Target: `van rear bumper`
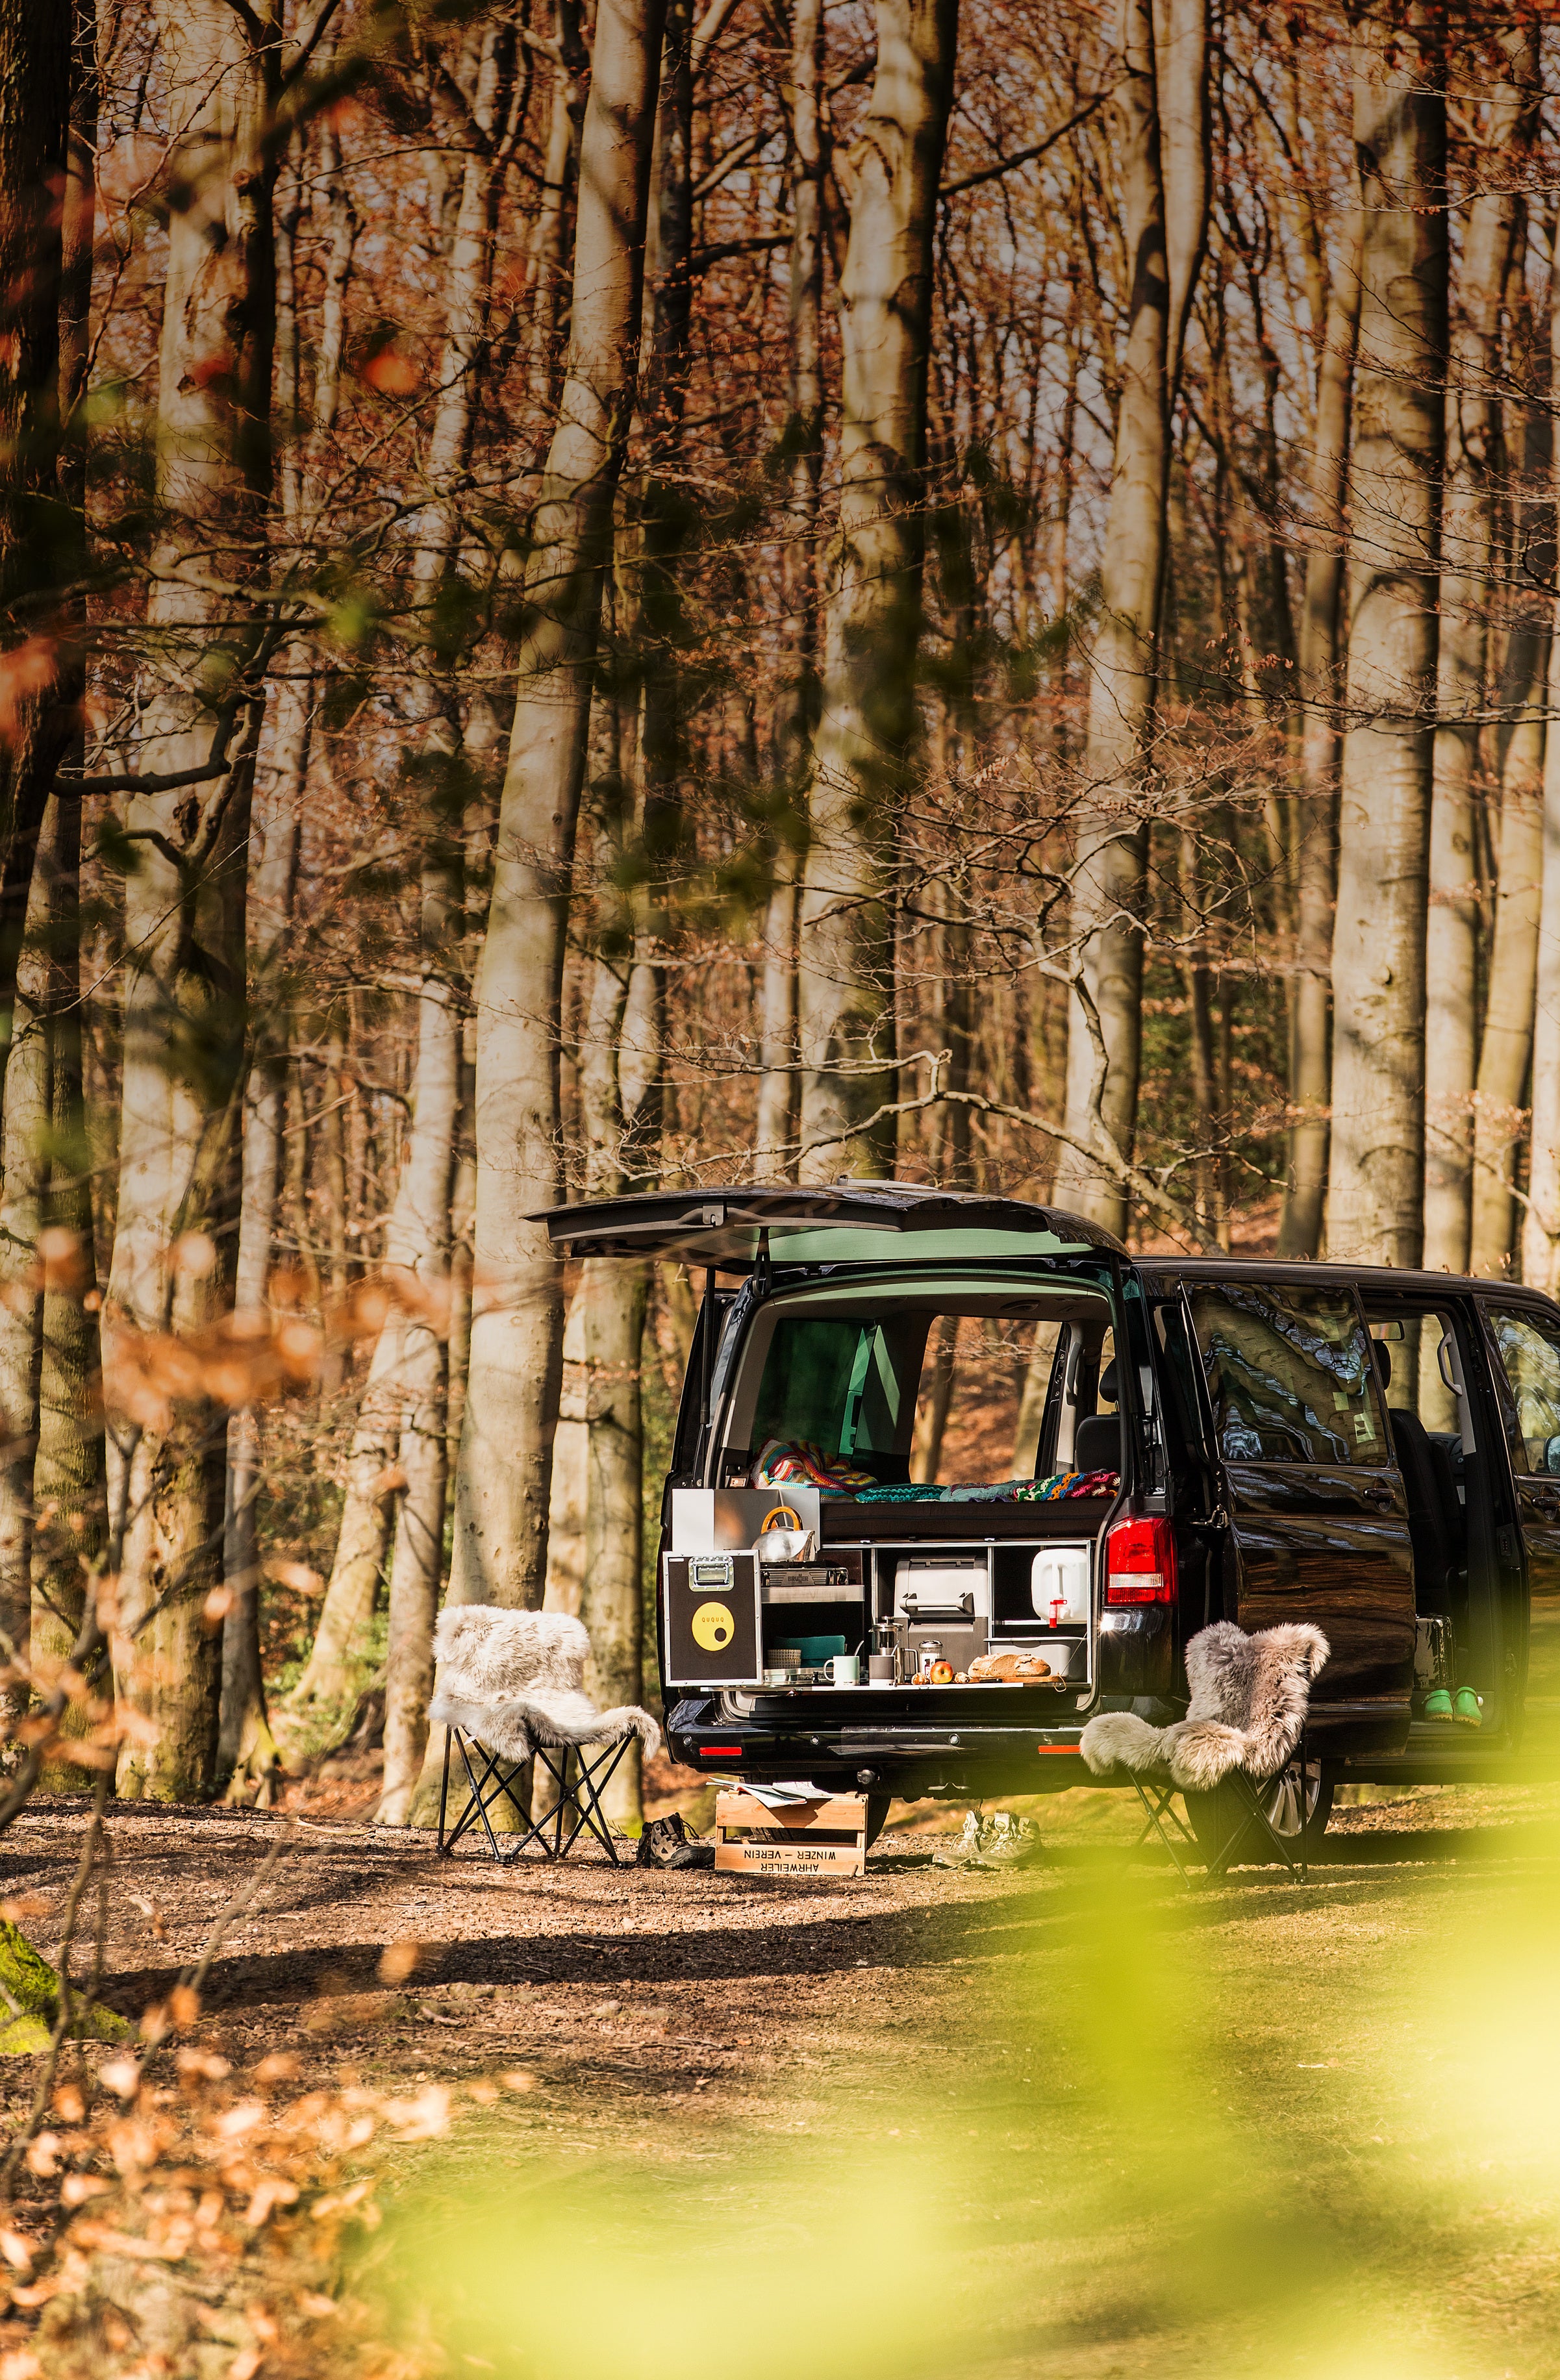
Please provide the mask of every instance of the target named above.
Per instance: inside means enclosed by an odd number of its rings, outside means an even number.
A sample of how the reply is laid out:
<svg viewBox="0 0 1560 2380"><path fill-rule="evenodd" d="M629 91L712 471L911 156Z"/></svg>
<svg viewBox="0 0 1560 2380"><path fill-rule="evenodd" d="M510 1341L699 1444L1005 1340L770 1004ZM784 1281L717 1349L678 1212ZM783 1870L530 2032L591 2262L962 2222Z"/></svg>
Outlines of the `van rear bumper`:
<svg viewBox="0 0 1560 2380"><path fill-rule="evenodd" d="M835 1725L810 1724L801 1717L780 1725L759 1714L727 1717L713 1696L676 1701L667 1718L668 1750L676 1763L713 1777L742 1776L758 1781L807 1780L833 1790L867 1790L911 1800L936 1793L1035 1793L1093 1782L1078 1749L1082 1722L1019 1728L949 1724L945 1729L919 1722L875 1726L845 1718Z"/></svg>

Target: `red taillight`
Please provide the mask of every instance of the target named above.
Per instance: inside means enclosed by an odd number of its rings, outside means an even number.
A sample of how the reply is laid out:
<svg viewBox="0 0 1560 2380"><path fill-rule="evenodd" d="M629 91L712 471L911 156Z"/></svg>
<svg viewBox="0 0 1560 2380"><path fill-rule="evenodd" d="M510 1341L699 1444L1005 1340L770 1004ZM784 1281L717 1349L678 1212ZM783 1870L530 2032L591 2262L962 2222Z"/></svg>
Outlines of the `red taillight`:
<svg viewBox="0 0 1560 2380"><path fill-rule="evenodd" d="M1175 1539L1171 1524L1164 1518L1138 1518L1120 1522L1107 1533L1105 1603L1112 1607L1175 1603L1177 1593L1177 1574Z"/></svg>
<svg viewBox="0 0 1560 2380"><path fill-rule="evenodd" d="M734 1757L739 1755L741 1748L738 1744L718 1744L701 1747L701 1757Z"/></svg>

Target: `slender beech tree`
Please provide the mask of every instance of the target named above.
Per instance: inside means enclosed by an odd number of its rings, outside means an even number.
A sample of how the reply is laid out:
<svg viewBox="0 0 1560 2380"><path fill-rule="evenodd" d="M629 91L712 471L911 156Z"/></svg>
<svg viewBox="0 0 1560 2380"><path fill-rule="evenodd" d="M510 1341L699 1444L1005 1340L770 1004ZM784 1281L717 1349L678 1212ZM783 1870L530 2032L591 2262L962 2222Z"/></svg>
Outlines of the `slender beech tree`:
<svg viewBox="0 0 1560 2380"><path fill-rule="evenodd" d="M794 0L790 82L791 158L788 176L791 211L787 321L790 410L785 439L790 454L790 502L784 526L786 589L792 675L777 708L774 760L777 803L773 846L774 884L765 912L760 1026L762 1068L755 1130L756 1160L761 1179L780 1177L792 1170L797 1093L796 944L799 817L817 720L818 533L824 422L822 325L824 256L822 215L825 152L819 88L823 39L822 0Z"/></svg>
<svg viewBox="0 0 1560 2380"><path fill-rule="evenodd" d="M287 1071L286 1047L294 980L292 923L304 799L312 747L316 689L311 640L301 636L281 647L273 699L269 765L250 890L250 1060L244 1113L239 1243L235 1282L235 1309L257 1317L265 1306L282 1175ZM296 146L277 216L277 398L282 563L302 569L320 528L329 451L339 412L351 261L359 227L346 182L337 131L328 120L318 127L315 158L326 226L319 333L307 419L303 410L296 246L305 189ZM262 1489L262 1446L257 1416L245 1407L229 1423L223 1572L229 1603L223 1626L218 1767L235 1798L252 1787L264 1792L278 1758L261 1676L259 1501Z"/></svg>
<svg viewBox="0 0 1560 2380"><path fill-rule="evenodd" d="M1426 1116L1423 1262L1462 1272L1469 1261L1473 1200L1473 1099L1477 1059L1479 900L1474 821L1493 589L1499 405L1500 326L1517 209L1516 164L1530 137L1535 103L1530 30L1514 23L1494 35L1503 70L1491 98L1486 132L1489 160L1470 204L1451 309L1441 533L1440 623L1426 949Z"/></svg>
<svg viewBox="0 0 1560 2380"><path fill-rule="evenodd" d="M454 686L435 645L410 682L415 768L421 789L421 975L412 1121L395 1232L385 1245L391 1277L409 1274L440 1306L409 1308L402 1330L397 1467L401 1475L390 1583L384 1773L378 1819L404 1823L421 1770L433 1681L433 1632L442 1578L445 1510L450 1223L461 1087L462 1029L455 975L465 925L463 870L467 777ZM449 593L460 547L456 490L469 459L486 351L497 213L505 176L530 99L530 51L518 62L513 29L495 19L472 42L462 187L450 258L448 312L426 474L434 497L417 527L413 577L418 610L432 625L434 607Z"/></svg>
<svg viewBox="0 0 1560 2380"><path fill-rule="evenodd" d="M24 0L5 0L0 9L0 334L6 360L0 380L0 659L5 668L5 727L0 738L0 1034L6 1031L26 909L33 846L56 768L75 730L82 679L79 638L37 606L37 596L71 579L79 546L78 516L59 476L62 225L61 193L67 190L74 20L68 1L42 10Z"/></svg>
<svg viewBox="0 0 1560 2380"><path fill-rule="evenodd" d="M1110 495L1101 566L1101 607L1091 661L1085 793L1077 817L1071 927L1089 1002L1075 995L1069 1014L1066 1125L1072 1139L1059 1159L1055 1196L1114 1230L1125 1229L1127 1201L1116 1170L1090 1158L1103 1126L1121 1156L1129 1156L1135 1133L1140 1050L1141 918L1145 838L1140 778L1154 715L1173 404L1186 325L1205 239L1209 206L1208 0L1121 0L1115 107L1127 284L1126 336Z"/></svg>
<svg viewBox="0 0 1560 2380"><path fill-rule="evenodd" d="M861 1130L893 1094L895 1069L892 928L893 833L915 725L915 662L920 625L926 508L926 393L932 298L932 242L953 86L957 25L957 0L877 0L877 62L871 98L849 152L850 232L839 293L842 384L839 524L830 558L821 700L809 797L808 849L799 907L798 1022L801 1054L801 1176L816 1182L847 1170L893 1171L893 1122Z"/></svg>
<svg viewBox="0 0 1560 2380"><path fill-rule="evenodd" d="M1307 525L1310 539L1300 613L1299 661L1304 710L1301 735L1301 780L1297 862L1297 964L1290 1096L1300 1113L1290 1133L1288 1178L1279 1239L1281 1255L1316 1257L1321 1245L1327 1165L1331 1078L1330 978L1335 880L1340 702L1337 674L1344 574L1345 511L1352 382L1359 317L1363 216L1358 210L1350 215L1328 283L1315 393Z"/></svg>
<svg viewBox="0 0 1560 2380"><path fill-rule="evenodd" d="M1544 746L1540 864L1541 892L1535 968L1533 1024L1530 1180L1520 1234L1522 1281L1552 1295L1560 1284L1560 734L1548 733ZM1551 720L1560 707L1560 595L1552 598L1547 706ZM1560 388L1560 273L1551 272L1549 321L1551 388ZM1552 448L1550 493L1560 519L1560 440Z"/></svg>
<svg viewBox="0 0 1560 2380"><path fill-rule="evenodd" d="M663 0L604 0L598 12L580 151L569 349L525 568L516 706L500 811L490 910L477 987L475 1280L469 1380L456 1493L451 1599L536 1607L544 1590L550 1447L558 1402L563 1318L559 1272L533 1215L558 1196L560 1116L557 1014L604 573L610 564L613 508L631 417L640 333L644 231L659 83Z"/></svg>
<svg viewBox="0 0 1560 2380"><path fill-rule="evenodd" d="M1365 218L1347 579L1347 726L1342 749L1338 890L1333 968L1335 1046L1327 1247L1338 1258L1417 1264L1422 1238L1426 909L1437 645L1436 585L1444 418L1447 285L1443 11L1422 2L1405 10L1373 5L1357 20L1354 117Z"/></svg>
<svg viewBox="0 0 1560 2380"><path fill-rule="evenodd" d="M1555 549L1551 479L1553 438L1547 375L1548 338L1542 339L1542 372L1535 369L1531 312L1524 290L1512 292L1510 395L1503 444L1514 467L1510 503L1513 553L1495 750L1500 787L1499 863L1475 1098L1472 1225L1469 1267L1478 1274L1500 1277L1510 1269L1515 1219L1514 1165L1527 1120L1522 1110L1531 1055L1542 872L1543 793L1550 626Z"/></svg>
<svg viewBox="0 0 1560 2380"><path fill-rule="evenodd" d="M94 1281L91 1176L81 1101L81 804L66 795L43 808L17 983L3 1136L3 1208L7 1292L0 1322L0 1406L14 1436L37 1439L30 1462L16 1449L0 1483L0 1557L5 1573L5 1631L31 1658L33 1676L47 1683L75 1644L83 1613L83 1574L103 1543L103 1415L95 1390L99 1332L85 1299ZM90 347L99 91L93 4L78 0L69 66L69 131L59 218L56 413L42 384L22 392L39 450L12 447L12 458L49 504L50 548L40 538L30 566L45 562L66 584L82 546L87 454L81 406ZM35 19L30 35L45 51L41 87L37 66L8 79L4 101L55 104L54 25ZM15 759L25 777L57 739L57 725L40 706L27 719ZM42 214L32 257L42 302L48 302L54 255L48 214ZM45 1261L16 1241L23 1209L44 1240ZM49 1764L44 1783L55 1791L82 1782L79 1768ZM59 633L68 641L82 607L76 597L59 606ZM48 369L48 325L30 356L39 374ZM67 653L56 688L64 694L79 659ZM7 171L17 164L16 130L6 116ZM83 1732L84 1718L71 1706L61 1732ZM78 774L82 734L75 731L67 756ZM60 445L49 476L55 425Z"/></svg>
<svg viewBox="0 0 1560 2380"><path fill-rule="evenodd" d="M640 878L621 939L628 963L620 983L604 962L596 962L581 1082L589 1188L605 1194L658 1170L664 1020L664 968L671 931L670 878L682 845L687 748L682 576L694 516L679 470L689 360L692 205L693 0L666 0L648 228L645 322L640 359L639 416L647 455L637 534L628 544L630 637L643 680L629 830L638 845ZM636 1701L642 1691L642 1352L648 1297L647 1264L589 1260L580 1281L587 1459L580 1612L591 1637L591 1683L604 1705ZM636 1746L615 1773L607 1802L615 1823L636 1828L642 1815L640 1751Z"/></svg>
<svg viewBox="0 0 1560 2380"><path fill-rule="evenodd" d="M152 1723L122 1750L117 1790L128 1798L186 1798L210 1790L216 1767L219 1671L217 1638L205 1605L220 1576L225 1481L225 1420L201 1396L165 1414L119 1402L114 1386L134 1370L127 1350L137 1333L205 1329L230 1303L238 1247L240 1095L243 1082L246 868L262 631L244 619L241 591L265 528L274 297L271 162L267 147L282 60L264 26L213 0L162 0L156 10L172 127L168 258L158 379L155 483L162 528L153 551L137 780L126 810L135 859L126 885L127 953L118 1214L107 1307L111 1502L122 1548L116 1686Z"/></svg>

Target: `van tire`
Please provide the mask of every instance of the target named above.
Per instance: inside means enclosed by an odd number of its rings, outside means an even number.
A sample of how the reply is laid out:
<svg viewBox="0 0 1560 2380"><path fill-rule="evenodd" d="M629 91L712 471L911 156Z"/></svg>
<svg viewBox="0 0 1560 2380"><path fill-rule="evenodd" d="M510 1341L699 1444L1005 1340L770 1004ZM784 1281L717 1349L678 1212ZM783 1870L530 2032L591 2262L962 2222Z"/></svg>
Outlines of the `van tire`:
<svg viewBox="0 0 1560 2380"><path fill-rule="evenodd" d="M1235 1797L1217 1789L1211 1792L1184 1794L1188 1815L1200 1848L1216 1855L1239 1820ZM1295 1759L1279 1777L1260 1791L1274 1830L1287 1844L1299 1848L1299 1762ZM1335 1779L1314 1755L1306 1763L1305 1852L1314 1857L1325 1832L1334 1801ZM1240 1853L1243 1858L1254 1852L1256 1840L1250 1837Z"/></svg>

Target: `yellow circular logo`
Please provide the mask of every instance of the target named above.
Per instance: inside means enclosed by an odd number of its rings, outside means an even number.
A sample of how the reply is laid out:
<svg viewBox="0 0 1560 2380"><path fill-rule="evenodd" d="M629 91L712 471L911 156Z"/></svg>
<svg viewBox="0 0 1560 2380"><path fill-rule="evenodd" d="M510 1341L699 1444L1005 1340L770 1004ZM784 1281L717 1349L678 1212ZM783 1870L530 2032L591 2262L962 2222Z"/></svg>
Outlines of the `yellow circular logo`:
<svg viewBox="0 0 1560 2380"><path fill-rule="evenodd" d="M716 1601L701 1604L692 1616L691 1628L695 1643L703 1650L710 1653L722 1652L731 1642L735 1633L735 1623L730 1609Z"/></svg>

